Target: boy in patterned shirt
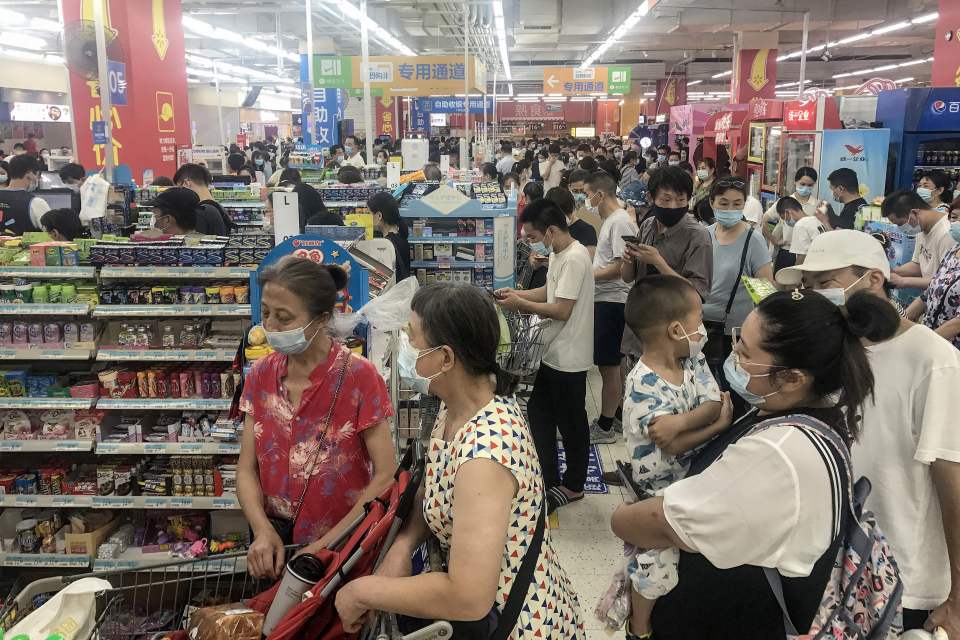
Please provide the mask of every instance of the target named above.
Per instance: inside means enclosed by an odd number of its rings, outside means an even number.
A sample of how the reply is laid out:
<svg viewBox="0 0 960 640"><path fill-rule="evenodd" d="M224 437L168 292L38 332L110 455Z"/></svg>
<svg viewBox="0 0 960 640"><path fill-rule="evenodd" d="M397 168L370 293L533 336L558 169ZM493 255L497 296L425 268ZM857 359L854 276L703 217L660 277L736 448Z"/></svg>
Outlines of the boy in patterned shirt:
<svg viewBox="0 0 960 640"><path fill-rule="evenodd" d="M707 339L699 294L687 280L676 276L654 275L641 280L631 290L625 309L626 322L643 344L643 355L626 379L623 409L624 429L634 480L648 496L662 495L665 488L686 475L692 455L701 445L725 428L729 421L721 420L721 393L701 351ZM628 640L650 636L650 616L657 597L667 594L676 584L679 551L675 548L649 550L628 549L627 575L631 586L631 614L627 634ZM722 404L730 404L727 396Z"/></svg>

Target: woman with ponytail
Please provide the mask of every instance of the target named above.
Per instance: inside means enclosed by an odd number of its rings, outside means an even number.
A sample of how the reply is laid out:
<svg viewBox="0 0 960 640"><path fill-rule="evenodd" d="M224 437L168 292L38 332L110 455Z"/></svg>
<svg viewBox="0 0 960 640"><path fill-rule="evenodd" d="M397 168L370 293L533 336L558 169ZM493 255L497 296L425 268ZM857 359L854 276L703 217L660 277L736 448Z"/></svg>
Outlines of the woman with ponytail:
<svg viewBox="0 0 960 640"><path fill-rule="evenodd" d="M474 285L440 283L423 287L414 296L409 327L402 336L397 368L407 387L440 398L443 403L430 439L421 517L410 517L375 575L351 581L338 593L336 605L346 631L358 630L366 611L384 611L427 620L444 619L455 623L454 638L489 638L496 627L512 640L571 640L584 638L576 598L558 562L545 526L545 492L537 455L524 416L511 396L517 380L496 364L501 331L492 297ZM446 555L446 571L411 576L411 554L430 535L437 536Z"/></svg>
<svg viewBox="0 0 960 640"><path fill-rule="evenodd" d="M335 539L363 512L363 505L380 494L391 481L396 465L390 425L393 410L384 381L373 364L328 337L327 326L333 317L337 294L347 286L348 277L344 269L290 256L263 270L260 275L262 324L273 353L256 361L246 378L240 408L246 415L237 474L238 500L255 537L248 551L248 570L254 577L279 577L285 562L284 544L306 544L305 551L315 553Z"/></svg>
<svg viewBox="0 0 960 640"><path fill-rule="evenodd" d="M394 246L396 257L395 264L396 281L399 282L411 275L410 266L410 248L407 240L409 232L406 221L400 216L399 205L390 193L380 192L368 199L367 205L374 218L374 224L384 238L388 239Z"/></svg>
<svg viewBox="0 0 960 640"><path fill-rule="evenodd" d="M734 338L734 348L724 367L730 387L755 409L705 446L693 461L688 476L665 490L664 495L621 507L613 514L612 529L622 539L641 548L679 547L678 586L657 601L653 614L653 635L659 640L713 637L758 640L785 637L784 616L762 569L777 569L790 618L801 635L806 633L819 606L840 545L848 512L832 494L846 496L849 483L840 449L857 439L862 405L873 395L874 378L862 340L887 338L896 332L900 321L892 305L864 291L852 294L842 307L813 290L795 290L771 294L748 316ZM725 399L721 420L732 415L730 400Z"/></svg>

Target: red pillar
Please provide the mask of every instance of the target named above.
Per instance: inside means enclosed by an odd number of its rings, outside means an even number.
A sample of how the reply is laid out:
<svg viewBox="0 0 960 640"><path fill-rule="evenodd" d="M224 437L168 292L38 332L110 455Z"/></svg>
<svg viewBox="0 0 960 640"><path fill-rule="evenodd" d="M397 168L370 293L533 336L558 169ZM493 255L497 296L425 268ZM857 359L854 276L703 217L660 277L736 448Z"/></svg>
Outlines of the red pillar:
<svg viewBox="0 0 960 640"><path fill-rule="evenodd" d="M955 0L940 0L935 39L934 59L932 69L932 87L960 87L960 34L957 30L960 25L960 3Z"/></svg>

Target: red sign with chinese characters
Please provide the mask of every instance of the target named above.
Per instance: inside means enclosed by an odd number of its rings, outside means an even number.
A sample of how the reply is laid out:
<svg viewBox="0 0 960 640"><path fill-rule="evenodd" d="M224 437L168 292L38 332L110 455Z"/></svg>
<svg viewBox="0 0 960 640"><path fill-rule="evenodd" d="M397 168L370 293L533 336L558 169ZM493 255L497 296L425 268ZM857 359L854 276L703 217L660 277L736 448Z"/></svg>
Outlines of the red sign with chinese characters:
<svg viewBox="0 0 960 640"><path fill-rule="evenodd" d="M785 101L783 108L783 116L784 128L788 130L817 130L817 123L818 101Z"/></svg>
<svg viewBox="0 0 960 640"><path fill-rule="evenodd" d="M756 98L774 98L777 75L776 68L777 49L741 49L738 54L736 62L736 72L732 79L730 103L747 103Z"/></svg>
<svg viewBox="0 0 960 640"><path fill-rule="evenodd" d="M656 114L669 114L672 107L687 104L687 84L685 75L674 75L668 78L664 78L657 81L656 102Z"/></svg>
<svg viewBox="0 0 960 640"><path fill-rule="evenodd" d="M960 87L960 29L960 4L955 0L939 0L939 9L935 37L934 60L932 64L932 72L931 85L935 87Z"/></svg>
<svg viewBox="0 0 960 640"><path fill-rule="evenodd" d="M783 109L784 101L780 100L758 98L750 101L748 113L748 118L753 121L768 120L783 120Z"/></svg>
<svg viewBox="0 0 960 640"><path fill-rule="evenodd" d="M109 115L112 126L112 153L116 180L132 179L141 184L145 170L152 170L155 175L172 176L177 168L177 147L191 144L181 8L180 0L63 0L63 21L93 20L94 2L103 1L107 28L115 35L123 53L126 104L114 105ZM71 71L69 75L77 141L76 157L87 169L105 166L105 145L93 143L93 122L102 119L98 82ZM114 75L111 71L111 91L115 92Z"/></svg>
<svg viewBox="0 0 960 640"><path fill-rule="evenodd" d="M395 141L398 136L398 119L397 110L398 100L390 96L383 96L378 98L374 98L375 104L375 123L378 136L388 136Z"/></svg>
<svg viewBox="0 0 960 640"><path fill-rule="evenodd" d="M616 134L619 130L620 109L618 100L598 100L596 103L596 118L597 134L610 133Z"/></svg>

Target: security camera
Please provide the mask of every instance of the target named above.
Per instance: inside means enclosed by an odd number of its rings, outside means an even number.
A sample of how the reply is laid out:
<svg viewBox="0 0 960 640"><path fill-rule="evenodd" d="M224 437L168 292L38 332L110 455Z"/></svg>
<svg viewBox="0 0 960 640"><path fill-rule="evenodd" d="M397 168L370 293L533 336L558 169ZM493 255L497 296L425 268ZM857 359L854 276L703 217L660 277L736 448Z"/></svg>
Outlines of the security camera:
<svg viewBox="0 0 960 640"><path fill-rule="evenodd" d="M833 55L828 49L824 49L824 50L821 55L820 58L823 62L829 62L833 59Z"/></svg>

